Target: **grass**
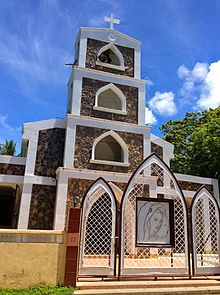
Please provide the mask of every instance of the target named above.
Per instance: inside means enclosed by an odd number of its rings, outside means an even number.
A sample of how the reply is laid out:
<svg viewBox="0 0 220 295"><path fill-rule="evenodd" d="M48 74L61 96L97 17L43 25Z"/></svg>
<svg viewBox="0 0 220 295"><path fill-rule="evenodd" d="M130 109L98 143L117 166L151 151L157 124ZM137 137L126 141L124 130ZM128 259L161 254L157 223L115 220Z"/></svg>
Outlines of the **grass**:
<svg viewBox="0 0 220 295"><path fill-rule="evenodd" d="M53 295L51 294L58 295L72 295L74 290L73 288L65 287L47 287L43 286L45 287L39 287L27 289L18 290L16 289L0 289L0 295Z"/></svg>

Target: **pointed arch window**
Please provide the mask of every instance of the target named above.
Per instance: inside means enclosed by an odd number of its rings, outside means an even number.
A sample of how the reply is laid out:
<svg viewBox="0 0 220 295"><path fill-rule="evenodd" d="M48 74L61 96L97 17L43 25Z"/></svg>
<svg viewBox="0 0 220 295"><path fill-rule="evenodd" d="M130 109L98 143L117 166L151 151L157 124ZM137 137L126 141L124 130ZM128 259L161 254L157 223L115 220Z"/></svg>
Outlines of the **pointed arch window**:
<svg viewBox="0 0 220 295"><path fill-rule="evenodd" d="M125 69L123 56L118 48L112 43L111 43L104 46L99 50L97 58L96 64L99 65L106 67L112 68L124 71Z"/></svg>
<svg viewBox="0 0 220 295"><path fill-rule="evenodd" d="M126 99L122 91L117 87L113 84L111 83L107 85L106 85L98 90L96 94L95 103L94 109L97 110L108 112L121 114L125 115L127 114L126 109Z"/></svg>
<svg viewBox="0 0 220 295"><path fill-rule="evenodd" d="M128 150L127 146L123 140L118 134L111 130L111 131L105 133L100 136L94 141L92 149L92 157L90 161L91 163L100 164L110 165L121 166L129 166L128 159Z"/></svg>

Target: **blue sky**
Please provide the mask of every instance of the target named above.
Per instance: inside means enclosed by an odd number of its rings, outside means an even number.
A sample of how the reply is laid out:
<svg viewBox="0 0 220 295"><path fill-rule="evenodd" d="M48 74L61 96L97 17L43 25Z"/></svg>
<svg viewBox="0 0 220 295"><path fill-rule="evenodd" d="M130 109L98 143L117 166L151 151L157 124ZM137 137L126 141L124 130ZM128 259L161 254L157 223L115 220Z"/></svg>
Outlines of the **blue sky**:
<svg viewBox="0 0 220 295"><path fill-rule="evenodd" d="M220 103L220 25L219 21L220 13L220 0L131 0L127 1L119 0L83 0L79 1L71 0L0 0L0 142L11 138L21 145L21 123L65 116L67 95L67 82L70 72L70 68L65 66L65 62L72 62L74 58L73 47L79 27L109 27L102 19L112 13L122 21L116 29L143 42L142 49L142 78L148 80L146 103L146 122L152 125L153 133L160 135L159 126L168 120L172 119L183 118L186 111L194 111L217 107Z"/></svg>

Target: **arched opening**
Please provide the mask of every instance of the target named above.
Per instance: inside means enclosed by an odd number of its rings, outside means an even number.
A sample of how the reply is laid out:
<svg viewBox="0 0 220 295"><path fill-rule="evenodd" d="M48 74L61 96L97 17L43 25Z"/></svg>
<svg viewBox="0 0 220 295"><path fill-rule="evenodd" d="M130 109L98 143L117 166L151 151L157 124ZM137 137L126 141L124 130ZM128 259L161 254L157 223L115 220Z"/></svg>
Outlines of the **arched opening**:
<svg viewBox="0 0 220 295"><path fill-rule="evenodd" d="M106 181L99 177L88 190L84 197L82 205L82 214L80 252L79 271L79 275L113 275L114 271L115 239L117 205L115 196L113 191Z"/></svg>
<svg viewBox="0 0 220 295"><path fill-rule="evenodd" d="M219 265L220 253L220 238L219 234L220 226L219 219L220 221L220 214L219 207L217 201L213 195L203 186L195 195L193 198L191 206L192 230L193 253L194 275L219 273L220 269Z"/></svg>
<svg viewBox="0 0 220 295"><path fill-rule="evenodd" d="M96 139L93 144L92 151L92 157L90 161L92 163L111 165L126 166L128 166L128 149L125 143L121 137L118 134L111 130L103 134Z"/></svg>
<svg viewBox="0 0 220 295"><path fill-rule="evenodd" d="M122 149L120 145L111 135L108 136L100 140L97 144L95 150L95 159L100 160L110 161L123 162L123 153Z"/></svg>
<svg viewBox="0 0 220 295"><path fill-rule="evenodd" d="M181 189L174 175L166 164L156 155L152 154L142 162L130 178L122 199L121 206L121 235L120 239L121 243L121 274L142 275L149 275L164 274L168 275L179 274L189 274L189 267L187 212L185 200ZM144 234L145 245L138 244L140 236L138 235L141 229ZM168 209L166 214L164 209L168 203L172 204L172 208ZM160 226L156 225L156 220L160 221L164 231L160 232ZM170 241L166 244L164 241L165 236ZM155 239L156 243L152 245L152 239ZM155 223L148 224L149 220ZM168 212L172 213L168 218Z"/></svg>
<svg viewBox="0 0 220 295"><path fill-rule="evenodd" d="M108 63L114 65L120 66L120 62L117 56L111 49L107 49L107 50L101 53L98 57L99 61L103 63Z"/></svg>
<svg viewBox="0 0 220 295"><path fill-rule="evenodd" d="M126 113L126 99L122 91L117 87L113 84L111 83L104 86L97 91L95 100L95 104L94 109L103 111L108 112L123 114L125 115Z"/></svg>
<svg viewBox="0 0 220 295"><path fill-rule="evenodd" d="M104 46L100 49L98 53L97 60L96 64L99 65L103 66L117 69L121 70L125 70L124 65L124 59L119 49L112 43L111 43Z"/></svg>
<svg viewBox="0 0 220 295"><path fill-rule="evenodd" d="M97 105L101 107L118 110L122 110L122 104L120 99L118 95L111 89L108 89L99 94Z"/></svg>

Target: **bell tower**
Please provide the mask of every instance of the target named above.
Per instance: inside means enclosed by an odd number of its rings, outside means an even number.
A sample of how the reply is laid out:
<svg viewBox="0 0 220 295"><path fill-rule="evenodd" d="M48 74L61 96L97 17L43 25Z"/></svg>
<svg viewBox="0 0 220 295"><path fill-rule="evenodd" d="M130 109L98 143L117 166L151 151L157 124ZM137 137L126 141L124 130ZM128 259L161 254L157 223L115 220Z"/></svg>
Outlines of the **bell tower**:
<svg viewBox="0 0 220 295"><path fill-rule="evenodd" d="M145 85L146 81L140 79L140 42L115 30L113 25L121 22L111 16L104 19L110 23L110 28L103 29L95 28L80 28L75 45L75 60L68 84L67 129L65 156L64 167L69 168L73 168L110 171L125 173L133 171L137 166L149 153L149 147L147 147L147 140L150 136L150 128L145 125Z"/></svg>

